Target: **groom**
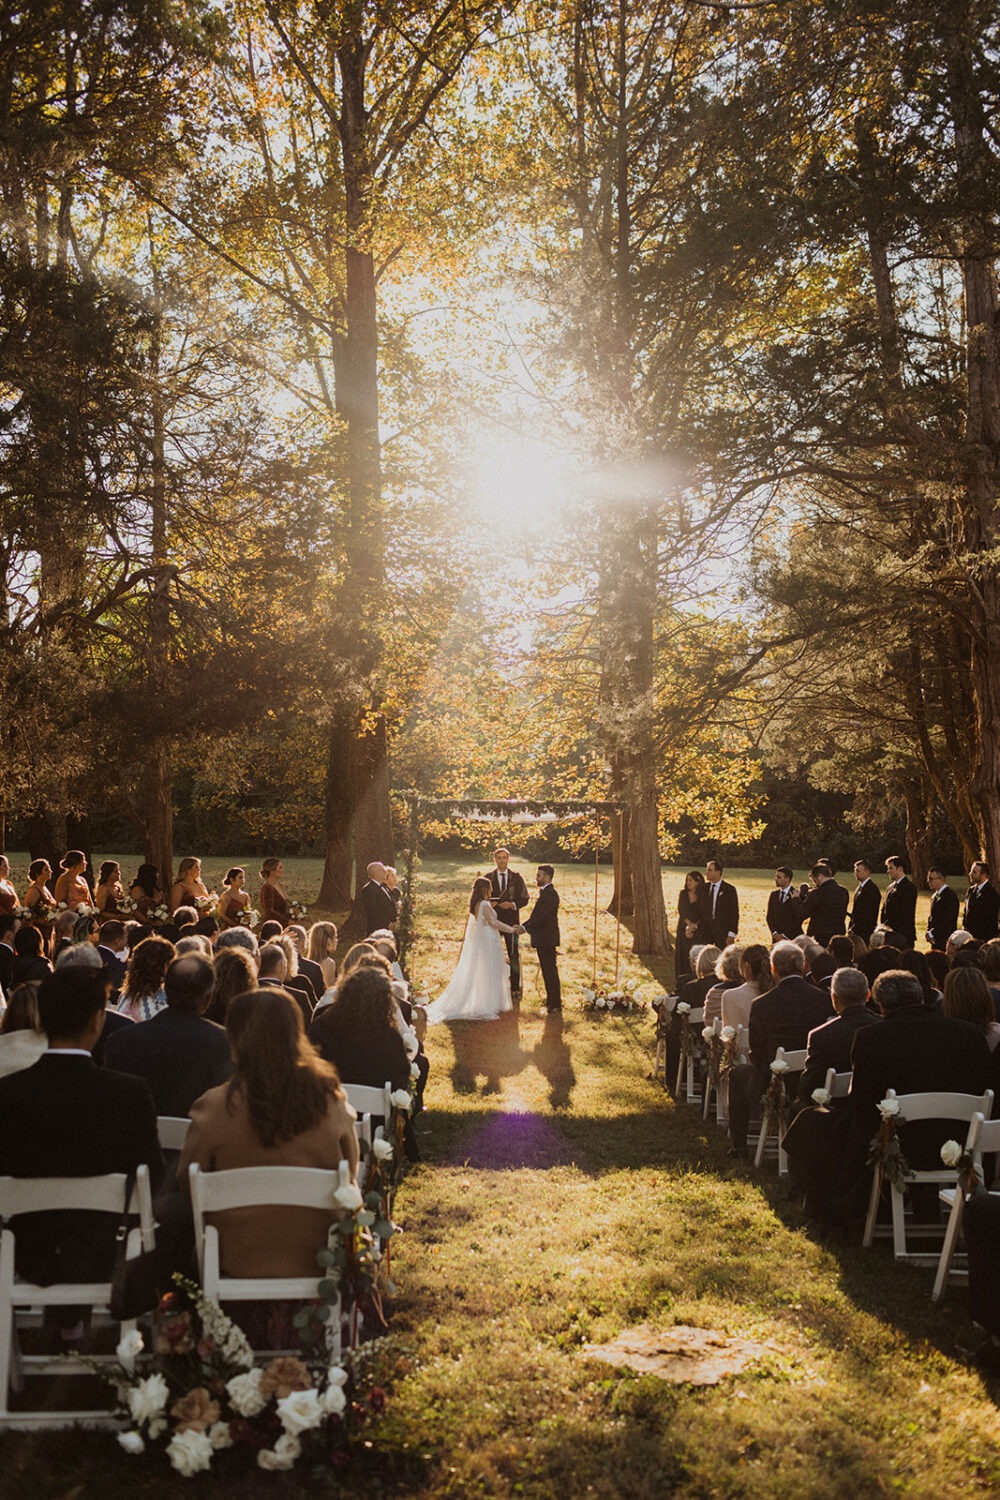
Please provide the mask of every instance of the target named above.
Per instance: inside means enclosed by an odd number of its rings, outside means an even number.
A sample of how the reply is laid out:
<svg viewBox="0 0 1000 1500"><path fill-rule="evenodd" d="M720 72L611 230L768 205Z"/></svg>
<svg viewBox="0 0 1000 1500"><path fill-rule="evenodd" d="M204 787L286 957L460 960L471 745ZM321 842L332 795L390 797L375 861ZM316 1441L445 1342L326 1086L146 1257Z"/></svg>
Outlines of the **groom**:
<svg viewBox="0 0 1000 1500"><path fill-rule="evenodd" d="M539 894L532 912L519 930L530 934L531 944L536 952L545 987L546 1008L549 1013L561 1010L561 988L557 965L556 952L560 942L558 918L559 897L553 885L554 869L549 863L538 866L536 878Z"/></svg>

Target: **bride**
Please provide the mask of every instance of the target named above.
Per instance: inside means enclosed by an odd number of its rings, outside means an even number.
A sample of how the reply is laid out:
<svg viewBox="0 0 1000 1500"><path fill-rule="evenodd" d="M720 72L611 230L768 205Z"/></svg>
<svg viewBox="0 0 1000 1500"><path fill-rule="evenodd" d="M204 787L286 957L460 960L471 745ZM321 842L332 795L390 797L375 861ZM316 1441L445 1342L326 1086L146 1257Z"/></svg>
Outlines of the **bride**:
<svg viewBox="0 0 1000 1500"><path fill-rule="evenodd" d="M519 932L519 927L506 925L499 921L490 903L491 888L489 879L481 877L474 882L469 905L470 912L459 962L451 979L444 991L427 1009L428 1023L457 1020L496 1019L500 1013L512 1010L508 957L501 934Z"/></svg>

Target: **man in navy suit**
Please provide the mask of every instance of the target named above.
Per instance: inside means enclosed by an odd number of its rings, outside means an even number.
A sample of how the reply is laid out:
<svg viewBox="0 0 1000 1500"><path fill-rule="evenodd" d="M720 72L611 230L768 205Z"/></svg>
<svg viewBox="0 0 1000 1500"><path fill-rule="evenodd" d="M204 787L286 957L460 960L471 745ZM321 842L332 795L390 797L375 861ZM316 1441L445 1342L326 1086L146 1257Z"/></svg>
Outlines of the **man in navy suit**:
<svg viewBox="0 0 1000 1500"><path fill-rule="evenodd" d="M532 911L520 930L529 934L532 947L536 952L545 987L546 1009L550 1012L561 1010L561 987L557 964L557 951L560 941L558 918L559 897L553 885L554 869L549 863L538 866L536 881L539 894Z"/></svg>

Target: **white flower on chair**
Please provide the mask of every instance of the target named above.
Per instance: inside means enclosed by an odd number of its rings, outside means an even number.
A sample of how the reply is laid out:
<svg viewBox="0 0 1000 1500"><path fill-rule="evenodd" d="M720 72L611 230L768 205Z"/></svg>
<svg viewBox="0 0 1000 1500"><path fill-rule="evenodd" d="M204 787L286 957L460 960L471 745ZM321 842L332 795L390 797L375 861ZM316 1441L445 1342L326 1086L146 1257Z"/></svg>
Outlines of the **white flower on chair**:
<svg viewBox="0 0 1000 1500"><path fill-rule="evenodd" d="M262 1370L256 1368L228 1380L226 1387L231 1403L240 1416L250 1418L260 1413L267 1404L268 1397L261 1390Z"/></svg>
<svg viewBox="0 0 1000 1500"><path fill-rule="evenodd" d="M372 1144L372 1149L374 1157L379 1161L385 1161L389 1160L393 1157L394 1151L393 1144L381 1137L377 1137Z"/></svg>
<svg viewBox="0 0 1000 1500"><path fill-rule="evenodd" d="M825 1087L819 1087L812 1091L811 1097L814 1103L820 1107L826 1107L831 1101L831 1094Z"/></svg>
<svg viewBox="0 0 1000 1500"><path fill-rule="evenodd" d="M956 1140L948 1140L940 1147L940 1157L944 1166L950 1168L958 1167L964 1154L962 1146Z"/></svg>
<svg viewBox="0 0 1000 1500"><path fill-rule="evenodd" d="M408 1091L404 1089L397 1089L390 1094L390 1104L397 1109L409 1112L412 1106L412 1100Z"/></svg>
<svg viewBox="0 0 1000 1500"><path fill-rule="evenodd" d="M691 1010L691 1005L686 1002L679 1002L675 1008L676 1014L683 1016L689 1014Z"/></svg>
<svg viewBox="0 0 1000 1500"><path fill-rule="evenodd" d="M736 1031L734 1027L728 1025L721 1028L720 1037L723 1042L729 1042L735 1039L736 1035Z"/></svg>
<svg viewBox="0 0 1000 1500"><path fill-rule="evenodd" d="M898 1115L900 1108L898 1098L892 1097L887 1097L880 1101L877 1107L883 1120L888 1120Z"/></svg>
<svg viewBox="0 0 1000 1500"><path fill-rule="evenodd" d="M364 1200L361 1192L355 1183L349 1182L337 1188L333 1194L336 1204L352 1214L362 1208Z"/></svg>
<svg viewBox="0 0 1000 1500"><path fill-rule="evenodd" d="M777 1058L769 1064L771 1073L779 1076L788 1070L788 1064L786 1060Z"/></svg>
<svg viewBox="0 0 1000 1500"><path fill-rule="evenodd" d="M133 1329L123 1335L116 1349L116 1357L123 1363L134 1359L144 1349L144 1339L137 1329Z"/></svg>
<svg viewBox="0 0 1000 1500"><path fill-rule="evenodd" d="M122 1449L127 1453L134 1456L141 1455L145 1450L145 1443L139 1431L118 1432L117 1440Z"/></svg>
<svg viewBox="0 0 1000 1500"><path fill-rule="evenodd" d="M706 1043L711 1042L715 1034L713 1026L709 1025L703 1028L702 1033L702 1038Z"/></svg>

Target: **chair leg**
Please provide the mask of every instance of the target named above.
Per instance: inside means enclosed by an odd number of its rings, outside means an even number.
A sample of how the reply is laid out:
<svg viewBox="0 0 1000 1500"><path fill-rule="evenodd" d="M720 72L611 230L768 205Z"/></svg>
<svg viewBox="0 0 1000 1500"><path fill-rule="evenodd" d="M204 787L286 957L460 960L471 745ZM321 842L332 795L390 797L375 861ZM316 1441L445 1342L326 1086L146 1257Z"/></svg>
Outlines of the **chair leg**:
<svg viewBox="0 0 1000 1500"><path fill-rule="evenodd" d="M3 1231L0 1249L0 1416L9 1413L9 1386L11 1371L14 1329L14 1317L12 1301L13 1289L13 1234L9 1231Z"/></svg>
<svg viewBox="0 0 1000 1500"><path fill-rule="evenodd" d="M728 1125L728 1096L729 1092L728 1079L721 1080L716 1096L716 1124L722 1128Z"/></svg>
<svg viewBox="0 0 1000 1500"><path fill-rule="evenodd" d="M717 1094L717 1090L710 1073L706 1076L703 1088L703 1103L702 1116L703 1120L708 1121L710 1106L713 1094Z"/></svg>
<svg viewBox="0 0 1000 1500"><path fill-rule="evenodd" d="M955 1199L952 1206L931 1295L932 1302L940 1301L947 1285L961 1224L964 1205L964 1194L960 1184L956 1189Z"/></svg>
<svg viewBox="0 0 1000 1500"><path fill-rule="evenodd" d="M877 1164L873 1170L872 1184L862 1243L865 1248L871 1247L873 1240L879 1203L881 1195L882 1181L882 1169Z"/></svg>
<svg viewBox="0 0 1000 1500"><path fill-rule="evenodd" d="M759 1168L763 1162L770 1125L770 1116L765 1106L761 1121L754 1158L754 1168Z"/></svg>
<svg viewBox="0 0 1000 1500"><path fill-rule="evenodd" d="M891 1199L894 1255L896 1259L905 1258L907 1254L905 1218L905 1200L903 1191L894 1184L891 1184Z"/></svg>
<svg viewBox="0 0 1000 1500"><path fill-rule="evenodd" d="M675 1085L675 1098L679 1103L681 1099L681 1090L684 1077L685 1060L685 1056L682 1050L679 1056Z"/></svg>

